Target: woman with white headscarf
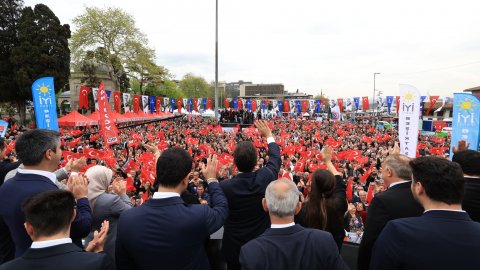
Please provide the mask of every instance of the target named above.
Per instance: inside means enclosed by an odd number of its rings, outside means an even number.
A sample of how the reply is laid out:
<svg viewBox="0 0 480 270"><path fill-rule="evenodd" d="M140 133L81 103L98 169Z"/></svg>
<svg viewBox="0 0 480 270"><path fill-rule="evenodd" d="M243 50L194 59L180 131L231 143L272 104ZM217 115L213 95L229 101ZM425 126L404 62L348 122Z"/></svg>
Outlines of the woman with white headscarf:
<svg viewBox="0 0 480 270"><path fill-rule="evenodd" d="M87 243L93 239L93 232L100 229L101 225L104 220L108 220L110 223L109 231L105 245L104 250L115 262L115 244L118 218L122 212L131 208L132 204L126 193L126 182L122 180L117 180L112 182L113 171L103 166L96 165L88 169L85 173L89 181L88 190L88 198L92 212L92 225L91 232L86 240ZM112 184L113 188L113 193L109 193L107 188Z"/></svg>

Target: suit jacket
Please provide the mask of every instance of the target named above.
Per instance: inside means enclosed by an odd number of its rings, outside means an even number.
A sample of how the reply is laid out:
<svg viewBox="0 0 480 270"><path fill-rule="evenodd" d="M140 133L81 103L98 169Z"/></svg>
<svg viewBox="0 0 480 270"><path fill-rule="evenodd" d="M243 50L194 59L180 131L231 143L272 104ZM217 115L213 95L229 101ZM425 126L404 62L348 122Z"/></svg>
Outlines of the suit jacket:
<svg viewBox="0 0 480 270"><path fill-rule="evenodd" d="M209 183L209 190L212 200L212 208L206 205L192 204L187 204L179 197L174 197L162 199L150 199L139 207L128 210L122 213L118 222L116 245L116 265L118 270L129 269L210 269L209 263L204 245L206 239L223 225L228 215L228 208L227 201L218 183Z"/></svg>
<svg viewBox="0 0 480 270"><path fill-rule="evenodd" d="M478 269L478 259L480 255L480 223L472 221L466 212L460 212L437 210L425 212L421 217L397 219L389 222L380 235L374 246L371 264L371 269L434 269L438 270L445 269Z"/></svg>
<svg viewBox="0 0 480 270"><path fill-rule="evenodd" d="M462 203L462 207L469 215L475 222L480 222L480 178L475 178L465 177L465 184L464 188L465 192L464 198Z"/></svg>
<svg viewBox="0 0 480 270"><path fill-rule="evenodd" d="M0 266L0 270L28 270L32 269L39 270L61 270L65 269L74 270L97 270L108 270L113 269L113 265L110 259L106 254L85 252L74 244L68 243L44 248L34 249L30 248L20 257L12 261Z"/></svg>
<svg viewBox="0 0 480 270"><path fill-rule="evenodd" d="M360 246L357 265L359 270L365 270L369 269L371 254L373 246L376 240L388 221L401 218L410 217L414 217L422 215L423 211L423 207L414 199L410 188L411 182L406 182L404 183L398 184L375 196L372 201L368 209L368 211L365 229Z"/></svg>
<svg viewBox="0 0 480 270"><path fill-rule="evenodd" d="M15 257L21 256L30 246L32 242L24 228L24 216L21 207L25 200L35 195L45 191L59 189L49 178L34 174L27 174L17 173L13 178L3 184L0 188L0 216L8 226L13 240L15 244ZM91 213L87 198L77 199L77 214L71 228L71 236L73 241L78 244L81 244L81 238L87 236L90 231L91 221ZM0 231L2 235L9 232L4 231Z"/></svg>
<svg viewBox="0 0 480 270"><path fill-rule="evenodd" d="M115 244L117 232L117 224L120 214L124 211L132 208L132 204L129 198L125 195L119 196L115 194L103 193L96 199L93 207L92 216L92 228L90 233L86 239L86 245L93 239L93 235L95 230L100 230L102 222L105 220L109 220L109 230L104 249L105 253L109 255L114 263L115 259Z"/></svg>
<svg viewBox="0 0 480 270"><path fill-rule="evenodd" d="M269 183L277 179L281 162L279 146L273 142L268 145L268 153L269 159L266 165L255 172L240 173L230 180L221 181L221 186L228 200L229 208L229 216L225 224L222 247L222 251L228 263L237 264L241 246L247 242L257 237L265 231L270 225L270 220L268 215L263 208L261 202Z"/></svg>
<svg viewBox="0 0 480 270"><path fill-rule="evenodd" d="M267 229L262 235L255 239L250 241L241 248L240 259L240 263L243 269L247 270L260 269L273 269L277 270L288 269L313 269L317 270L326 269L330 270L341 269L348 269L338 251L337 246L330 233L314 229L306 229L299 225L295 225L287 228Z"/></svg>

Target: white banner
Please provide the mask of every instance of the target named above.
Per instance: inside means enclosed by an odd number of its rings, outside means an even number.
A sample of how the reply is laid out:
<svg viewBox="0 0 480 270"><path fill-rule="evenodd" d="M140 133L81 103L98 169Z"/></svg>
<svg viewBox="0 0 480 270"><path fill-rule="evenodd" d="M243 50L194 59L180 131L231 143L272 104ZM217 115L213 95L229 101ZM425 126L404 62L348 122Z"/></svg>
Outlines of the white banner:
<svg viewBox="0 0 480 270"><path fill-rule="evenodd" d="M332 120L337 121L339 121L341 116L340 108L337 103L338 102L332 99L333 100L330 100L331 104L330 103L331 107Z"/></svg>
<svg viewBox="0 0 480 270"><path fill-rule="evenodd" d="M351 98L347 98L345 104L346 111L350 111L349 112L353 111L353 103Z"/></svg>
<svg viewBox="0 0 480 270"><path fill-rule="evenodd" d="M148 114L149 112L149 97L145 95L140 96L142 97L142 109L145 114Z"/></svg>
<svg viewBox="0 0 480 270"><path fill-rule="evenodd" d="M97 94L98 96L98 88L92 88L93 97L95 106L95 109L96 111L99 110L98 103Z"/></svg>
<svg viewBox="0 0 480 270"><path fill-rule="evenodd" d="M131 93L123 93L122 96L123 101L124 109L125 112L129 112L130 110L129 106L130 102L131 95L129 94Z"/></svg>
<svg viewBox="0 0 480 270"><path fill-rule="evenodd" d="M399 119L399 126L398 124L399 131L400 153L412 158L416 158L416 154L418 139L419 124L420 108L420 104L421 96L419 90L413 86L410 85L400 84L400 96Z"/></svg>

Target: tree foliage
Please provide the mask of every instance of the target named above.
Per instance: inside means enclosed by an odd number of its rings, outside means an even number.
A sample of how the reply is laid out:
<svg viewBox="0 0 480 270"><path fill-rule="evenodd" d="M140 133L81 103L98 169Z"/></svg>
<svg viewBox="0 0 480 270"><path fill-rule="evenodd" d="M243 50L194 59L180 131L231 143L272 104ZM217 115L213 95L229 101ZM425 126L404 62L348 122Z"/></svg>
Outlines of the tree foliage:
<svg viewBox="0 0 480 270"><path fill-rule="evenodd" d="M210 97L209 92L210 84L208 84L206 80L202 77L193 75L194 74L188 73L183 78L180 82L179 86L180 88L186 96L187 97L197 98L202 97Z"/></svg>
<svg viewBox="0 0 480 270"><path fill-rule="evenodd" d="M11 12L1 22L2 26L0 36L2 36L1 45L2 51L1 55L2 67L8 67L8 70L1 68L0 73L2 88L0 92L0 98L4 101L10 101L16 104L22 123L26 118L25 102L32 99L31 86L34 81L40 77L51 76L55 78L55 88L57 92L67 85L70 74L70 51L68 47L68 40L70 36L69 24L61 25L59 20L55 15L46 5L40 4L36 5L34 9L30 7L21 8L21 1L3 1L0 7L0 12ZM16 13L21 9L20 16ZM8 26L3 29L3 25Z"/></svg>

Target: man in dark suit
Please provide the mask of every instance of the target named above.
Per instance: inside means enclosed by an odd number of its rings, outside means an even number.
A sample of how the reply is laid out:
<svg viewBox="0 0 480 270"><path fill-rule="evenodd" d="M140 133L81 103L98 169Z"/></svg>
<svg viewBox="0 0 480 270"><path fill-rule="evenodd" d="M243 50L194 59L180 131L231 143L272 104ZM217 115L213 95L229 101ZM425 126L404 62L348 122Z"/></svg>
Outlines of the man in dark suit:
<svg viewBox="0 0 480 270"><path fill-rule="evenodd" d="M385 185L389 187L386 191L379 194L374 197L368 209L366 224L359 250L357 265L359 270L368 270L370 265L371 253L374 244L376 240L388 221L400 218L419 216L423 213L423 207L414 199L410 189L411 169L409 163L410 159L406 156L397 154L392 154L386 158L382 166L382 175Z"/></svg>
<svg viewBox="0 0 480 270"><path fill-rule="evenodd" d="M257 162L257 150L253 144L248 141L240 142L236 147L234 153L234 162L240 173L230 180L222 181L221 186L228 200L229 208L229 215L224 227L224 231L222 247L222 251L228 266L229 270L241 268L238 260L241 246L247 242L257 237L265 231L270 225L270 221L267 214L263 210L261 202L269 183L277 178L281 162L279 146L276 144L271 131L264 121L259 120L254 123L262 136L267 138L269 159L266 165L260 169L254 172L253 170Z"/></svg>
<svg viewBox="0 0 480 270"><path fill-rule="evenodd" d="M183 191L187 189L192 166L192 159L188 152L179 148L171 148L164 151L157 161L156 170L156 184L159 192L155 192L152 198L139 207L130 209L122 213L118 222L116 245L116 265L118 270L127 269L211 269L204 246L206 239L223 225L228 215L228 208L227 201L218 183L216 176L217 158L213 157L208 160L206 168L202 168L203 174L207 179L212 206L197 204L186 204L180 197Z"/></svg>
<svg viewBox="0 0 480 270"><path fill-rule="evenodd" d="M262 201L263 208L269 215L271 222L271 228L266 230L262 235L242 246L240 256L240 262L242 269L248 270L259 269L273 269L277 270L288 269L318 270L325 269L331 270L340 269L348 269L340 255L336 244L331 234L327 232L315 229L308 229L294 223L294 216L300 211L302 206L299 200L299 194L296 185L291 181L287 179L281 179L270 183L266 190L265 197Z"/></svg>
<svg viewBox="0 0 480 270"><path fill-rule="evenodd" d="M30 197L44 191L58 189L56 182L55 170L62 156L62 151L60 147L60 142L59 133L51 130L36 129L25 132L21 135L16 142L15 148L18 158L22 161L24 168L18 169L18 173L12 178L0 187L0 206L0 217L8 227L15 245L15 257L21 256L31 244L31 240L24 228L24 216L21 210L21 204ZM87 179L80 177L72 177L69 182L72 191L77 201L77 215L72 225L71 236L73 240L77 245L81 245L81 238L87 236L90 230L91 224L91 212L87 196ZM0 231L2 235L9 232Z"/></svg>
<svg viewBox="0 0 480 270"><path fill-rule="evenodd" d="M454 155L453 156L452 161L458 163L461 167L464 175L465 183L465 193L462 204L462 207L469 215L474 221L480 222L480 153L476 151L472 150L468 150L468 146L465 145L465 141L460 141Z"/></svg>
<svg viewBox="0 0 480 270"><path fill-rule="evenodd" d="M62 269L80 270L87 269L114 269L110 258L105 254L96 254L102 252L106 236L108 232L108 222L106 222L92 244L87 249L98 253L85 252L75 245L69 237L71 223L75 217L75 200L73 195L70 191L56 190L52 190L41 193L29 198L25 203L22 208L25 215L25 229L34 242L32 244L21 257L0 266L0 270L24 270L34 269L39 270Z"/></svg>
<svg viewBox="0 0 480 270"><path fill-rule="evenodd" d="M461 207L464 191L464 181L462 171L459 165L446 159L434 156L416 158L410 162L413 173L413 179L411 186L414 198L424 207L425 211L421 217L404 218L390 221L380 235L374 246L370 269L434 269L438 270L445 269L476 269L478 264L478 257L480 253L480 223L474 222Z"/></svg>

